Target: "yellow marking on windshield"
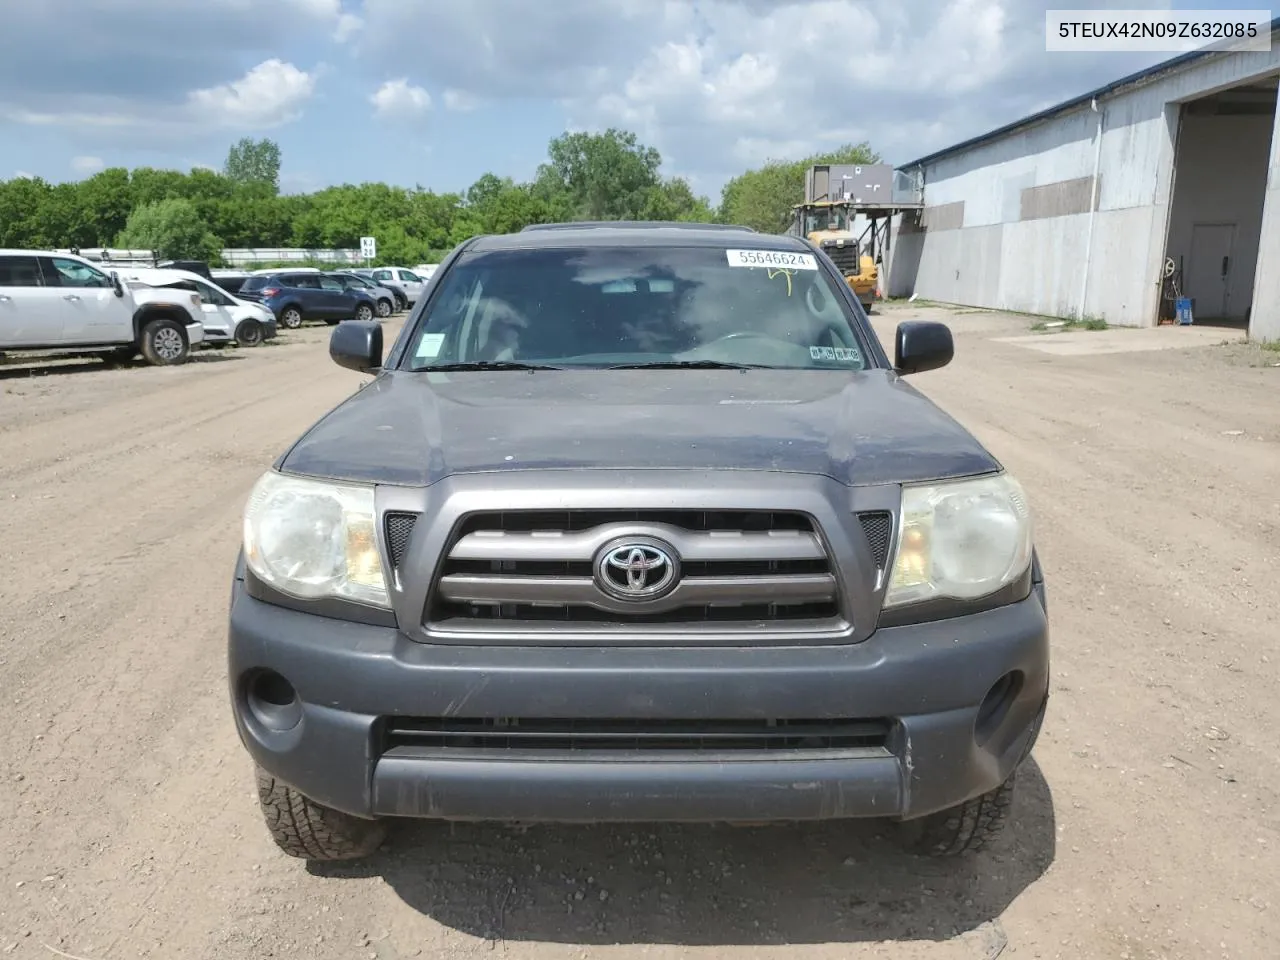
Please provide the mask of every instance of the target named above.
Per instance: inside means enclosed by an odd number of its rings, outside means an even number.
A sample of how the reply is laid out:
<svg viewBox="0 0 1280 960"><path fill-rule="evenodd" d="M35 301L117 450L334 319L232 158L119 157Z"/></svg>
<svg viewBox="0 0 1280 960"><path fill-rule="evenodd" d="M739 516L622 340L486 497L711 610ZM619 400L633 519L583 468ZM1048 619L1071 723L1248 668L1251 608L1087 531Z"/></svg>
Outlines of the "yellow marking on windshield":
<svg viewBox="0 0 1280 960"><path fill-rule="evenodd" d="M787 268L769 268L767 274L769 279L773 279L779 275L785 276L787 284L789 298L792 294L792 278L795 274L794 270Z"/></svg>

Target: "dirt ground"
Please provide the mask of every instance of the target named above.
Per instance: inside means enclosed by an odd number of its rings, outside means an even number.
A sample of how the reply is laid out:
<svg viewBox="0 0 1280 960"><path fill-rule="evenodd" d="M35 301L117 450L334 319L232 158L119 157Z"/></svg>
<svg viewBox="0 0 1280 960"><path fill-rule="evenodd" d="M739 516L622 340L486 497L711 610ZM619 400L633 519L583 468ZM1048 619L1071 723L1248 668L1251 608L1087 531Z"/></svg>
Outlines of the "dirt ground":
<svg viewBox="0 0 1280 960"><path fill-rule="evenodd" d="M1242 345L1078 355L1046 353L1000 339L1028 333L1028 318L888 305L875 322L889 345L894 322L913 316L947 316L957 332L956 362L915 382L974 432L1026 484L1036 513L1053 629L1053 696L1043 736L1015 807L1015 823L997 849L968 864L906 859L874 825L763 828L535 829L410 825L393 834L393 846L365 865L315 868L277 853L259 817L249 761L234 733L225 692L225 619L242 502L252 481L298 433L362 381L327 361L325 328L288 333L263 348L205 355L180 369L108 369L98 361L0 366L0 958L254 958L559 957L1051 958L1131 960L1274 957L1280 934L1280 753L1280 653L1275 642L1280 586L1280 356Z"/></svg>

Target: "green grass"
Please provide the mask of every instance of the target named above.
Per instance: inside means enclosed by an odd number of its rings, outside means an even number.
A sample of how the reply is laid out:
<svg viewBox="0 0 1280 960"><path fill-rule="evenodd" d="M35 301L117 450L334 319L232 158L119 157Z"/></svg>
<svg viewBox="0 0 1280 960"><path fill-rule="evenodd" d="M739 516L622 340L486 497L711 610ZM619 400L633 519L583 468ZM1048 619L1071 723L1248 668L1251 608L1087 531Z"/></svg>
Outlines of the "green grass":
<svg viewBox="0 0 1280 960"><path fill-rule="evenodd" d="M1050 331L1087 330L1094 331L1105 330L1110 327L1104 319L1090 316L1079 318L1065 318L1061 320L1051 320L1045 319L1039 320L1032 324L1030 330L1037 332L1043 332Z"/></svg>

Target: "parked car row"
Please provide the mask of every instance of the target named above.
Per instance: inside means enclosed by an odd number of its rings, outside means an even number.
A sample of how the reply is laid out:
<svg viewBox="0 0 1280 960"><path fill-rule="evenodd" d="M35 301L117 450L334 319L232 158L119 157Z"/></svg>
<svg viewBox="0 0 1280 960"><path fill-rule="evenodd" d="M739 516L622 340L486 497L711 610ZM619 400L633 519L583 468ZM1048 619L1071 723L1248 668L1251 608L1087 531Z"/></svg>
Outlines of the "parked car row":
<svg viewBox="0 0 1280 960"><path fill-rule="evenodd" d="M185 362L193 348L232 345L251 348L277 336L278 328L296 329L310 320L336 324L344 320L385 318L416 303L426 282L413 271L397 267L329 271L307 268L253 272L213 271L195 261L174 261L157 266L100 262L62 251L0 250L0 352L102 353L112 360L127 361L140 354L151 364L167 365Z"/></svg>

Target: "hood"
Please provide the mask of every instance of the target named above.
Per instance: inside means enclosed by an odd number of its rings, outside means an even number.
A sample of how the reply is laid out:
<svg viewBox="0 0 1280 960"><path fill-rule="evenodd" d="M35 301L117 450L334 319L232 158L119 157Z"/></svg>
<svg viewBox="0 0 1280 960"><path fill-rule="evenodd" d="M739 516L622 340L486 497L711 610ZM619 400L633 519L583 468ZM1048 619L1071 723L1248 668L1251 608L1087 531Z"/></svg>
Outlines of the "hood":
<svg viewBox="0 0 1280 960"><path fill-rule="evenodd" d="M999 464L968 432L907 383L886 369L857 372L671 370L667 371L519 371L444 373L385 372L315 424L277 464L287 472L326 478L420 486L457 474L546 469L736 469L821 474L851 485L919 481L998 470Z"/></svg>

